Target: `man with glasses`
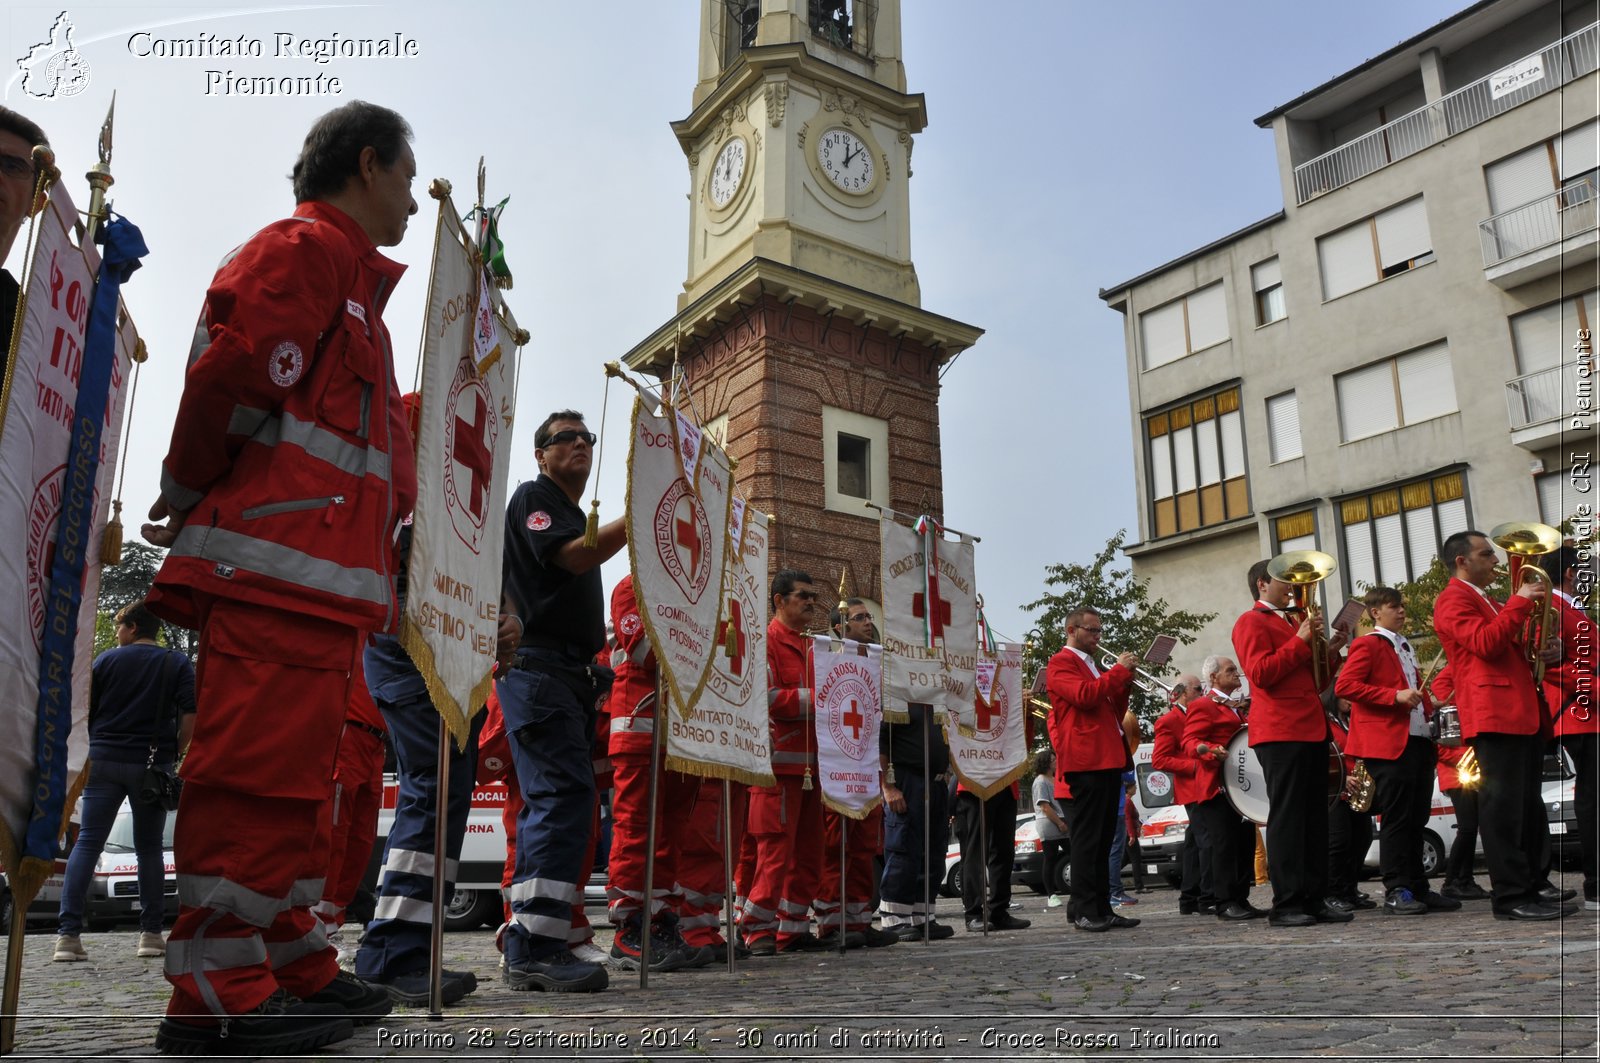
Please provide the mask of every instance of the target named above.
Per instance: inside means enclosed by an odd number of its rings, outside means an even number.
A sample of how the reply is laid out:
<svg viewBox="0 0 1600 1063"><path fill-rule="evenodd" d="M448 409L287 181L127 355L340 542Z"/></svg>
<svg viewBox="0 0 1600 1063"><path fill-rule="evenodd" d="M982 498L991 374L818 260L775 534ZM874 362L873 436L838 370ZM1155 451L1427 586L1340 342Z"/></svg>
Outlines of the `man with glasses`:
<svg viewBox="0 0 1600 1063"><path fill-rule="evenodd" d="M1241 686L1240 672L1234 661L1223 656L1208 657L1201 668L1210 690L1189 700L1181 744L1183 753L1199 764L1192 791L1191 820L1199 832L1201 848L1209 850L1211 891L1218 919L1225 921L1245 921L1261 917L1265 913L1249 904L1249 895L1253 879L1254 825L1235 810L1221 786L1221 766L1228 744L1245 724L1231 697Z"/></svg>
<svg viewBox="0 0 1600 1063"><path fill-rule="evenodd" d="M589 875L584 860L597 797L591 755L597 702L610 686L610 675L593 664L606 642L604 597L600 566L626 544L626 525L622 517L598 528L597 546L584 546L585 516L579 503L591 471L595 435L587 430L581 412L563 409L550 414L535 431L535 455L541 475L519 486L508 504L505 540L504 609L522 628L513 663L496 685L524 806L517 816L515 870L507 894L513 917L504 939L505 981L514 990L599 991L609 984L605 967L577 959L567 947L573 903L582 903L582 885Z"/></svg>
<svg viewBox="0 0 1600 1063"><path fill-rule="evenodd" d="M816 766L807 633L819 596L808 573L786 568L776 574L772 583L773 618L767 632L768 698L774 787L750 787L746 829L755 844L755 868L740 926L752 955L771 955L779 951L809 951L821 947L809 928L809 911L815 901L820 873L821 791L811 782Z"/></svg>
<svg viewBox="0 0 1600 1063"><path fill-rule="evenodd" d="M1181 881L1179 903L1180 915L1215 911L1210 852L1195 816L1195 805L1199 797L1197 783L1198 761L1183 750L1183 736L1189 702L1205 693L1207 687L1196 676L1186 673L1179 676L1170 694L1171 702L1169 709L1154 725L1151 764L1155 770L1165 773L1171 781L1173 801L1186 809L1188 821L1181 850Z"/></svg>
<svg viewBox="0 0 1600 1063"><path fill-rule="evenodd" d="M0 106L0 266L8 258L24 220L44 206L44 197L35 195L37 176L31 153L34 146L48 146L47 138L39 126L15 111ZM4 379L9 349L20 293L18 281L8 272L0 268L0 340L0 380Z"/></svg>

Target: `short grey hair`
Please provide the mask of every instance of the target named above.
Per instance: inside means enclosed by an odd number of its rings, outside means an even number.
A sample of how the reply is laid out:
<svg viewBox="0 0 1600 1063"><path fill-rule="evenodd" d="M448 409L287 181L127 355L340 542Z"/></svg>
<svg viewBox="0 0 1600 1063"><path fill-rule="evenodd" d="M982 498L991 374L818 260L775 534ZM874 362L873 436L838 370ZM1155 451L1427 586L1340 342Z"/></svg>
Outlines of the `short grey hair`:
<svg viewBox="0 0 1600 1063"><path fill-rule="evenodd" d="M1221 663L1231 659L1225 656L1213 654L1205 658L1201 668L1200 678L1202 682L1208 689L1214 686L1213 678L1220 669Z"/></svg>

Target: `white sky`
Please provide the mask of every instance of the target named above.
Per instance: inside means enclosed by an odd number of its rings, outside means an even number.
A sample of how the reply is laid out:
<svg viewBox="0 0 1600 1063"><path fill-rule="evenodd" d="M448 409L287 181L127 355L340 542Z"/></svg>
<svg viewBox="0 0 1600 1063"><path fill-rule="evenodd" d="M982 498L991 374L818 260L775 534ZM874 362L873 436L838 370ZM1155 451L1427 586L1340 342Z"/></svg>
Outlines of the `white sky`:
<svg viewBox="0 0 1600 1063"><path fill-rule="evenodd" d="M688 166L667 124L688 114L696 72L697 0L195 7L116 2L71 5L76 45L92 71L89 88L73 98L31 99L10 74L63 8L11 1L2 16L3 102L46 128L79 206L89 199L84 180L113 88L117 91L113 205L141 227L152 253L123 292L150 350L130 431L125 520L132 534L155 495L190 336L205 288L221 256L261 226L293 211L287 175L307 127L322 112L359 97L398 109L414 126L421 214L392 256L413 267L388 305L402 388L413 379L432 225L427 179L446 176L466 206L479 154L487 156L490 201L512 196L501 227L517 282L506 298L532 337L522 375L513 481L534 476L531 430L549 409L574 406L600 422L604 362L617 358L672 316L687 266ZM1167 0L1112 5L1095 0L905 0L904 51L909 90L926 94L930 125L915 143L911 244L926 308L988 330L945 376L941 412L947 524L982 536L976 567L993 626L1015 639L1032 626L1021 606L1040 595L1045 564L1087 560L1117 529L1137 527L1121 318L1095 297L1099 288L1122 281L1278 210L1283 203L1270 134L1251 120L1464 7L1467 0L1346 0L1341 4ZM277 32L303 37L415 37L417 58L312 61L270 57ZM128 39L142 30L160 37L242 34L264 40L264 59L135 57ZM342 95L260 98L206 94L208 68L256 76L338 76ZM608 446L599 480L603 515L622 513L625 447ZM608 422L613 442L625 439L626 395L614 389ZM625 554L606 566L607 587L625 572Z"/></svg>

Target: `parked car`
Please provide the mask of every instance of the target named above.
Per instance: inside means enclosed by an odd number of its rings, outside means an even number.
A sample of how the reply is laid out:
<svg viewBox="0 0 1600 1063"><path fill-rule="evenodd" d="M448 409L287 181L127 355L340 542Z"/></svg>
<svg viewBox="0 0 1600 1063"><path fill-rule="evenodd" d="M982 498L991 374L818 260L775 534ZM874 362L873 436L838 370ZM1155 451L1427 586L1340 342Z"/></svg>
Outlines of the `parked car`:
<svg viewBox="0 0 1600 1063"><path fill-rule="evenodd" d="M106 930L120 923L137 922L141 909L137 877L138 866L134 848L132 811L126 800L114 820L104 849L97 863L85 897L84 920L88 930ZM57 918L67 855L72 847L69 841L56 861L52 874L44 881L29 907L28 920L29 924L51 924ZM175 814L170 812L166 816L163 837L165 917L170 924L177 916L177 887L172 849ZM0 889L0 903L5 919L1 927L9 930L12 899L6 882ZM68 836L75 837L76 825Z"/></svg>
<svg viewBox="0 0 1600 1063"><path fill-rule="evenodd" d="M1036 812L1020 812L1016 818L1014 859L1011 877L1013 883L1026 886L1037 893L1057 892L1065 894L1066 865L1062 863L1059 876L1061 883L1059 889L1049 890L1043 880L1043 846L1034 823ZM946 897L960 897L962 888L962 874L960 841L952 836L947 848L944 880L939 892Z"/></svg>

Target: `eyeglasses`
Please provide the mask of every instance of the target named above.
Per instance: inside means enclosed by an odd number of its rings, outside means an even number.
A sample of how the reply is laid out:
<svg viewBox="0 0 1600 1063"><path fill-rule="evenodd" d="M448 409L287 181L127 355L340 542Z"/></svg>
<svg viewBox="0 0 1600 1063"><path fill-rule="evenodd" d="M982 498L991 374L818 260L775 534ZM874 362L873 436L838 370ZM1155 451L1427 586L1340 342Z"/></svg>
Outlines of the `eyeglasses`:
<svg viewBox="0 0 1600 1063"><path fill-rule="evenodd" d="M572 443L577 440L582 440L592 448L597 440L597 436L593 432L567 429L556 433L548 437L543 445L544 448Z"/></svg>
<svg viewBox="0 0 1600 1063"><path fill-rule="evenodd" d="M848 620L853 623L869 622L873 619L870 613L865 612L849 616Z"/></svg>
<svg viewBox="0 0 1600 1063"><path fill-rule="evenodd" d="M1076 630L1092 634L1098 634L1102 632L1103 628L1099 626L1094 627L1078 627Z"/></svg>
<svg viewBox="0 0 1600 1063"><path fill-rule="evenodd" d="M0 153L0 174L13 178L31 177L34 172L34 166L32 160L21 156L7 153Z"/></svg>

